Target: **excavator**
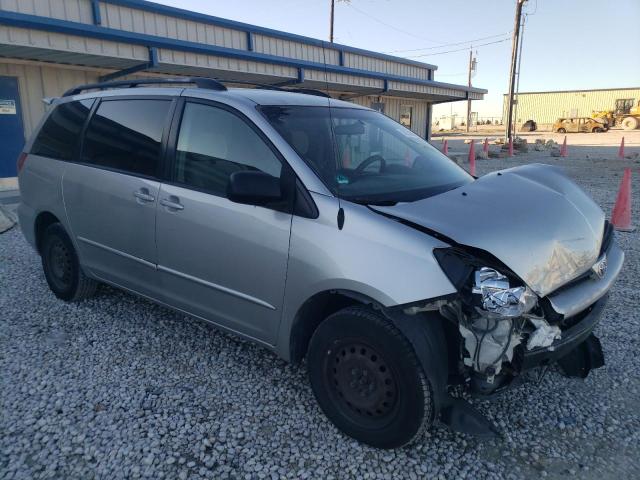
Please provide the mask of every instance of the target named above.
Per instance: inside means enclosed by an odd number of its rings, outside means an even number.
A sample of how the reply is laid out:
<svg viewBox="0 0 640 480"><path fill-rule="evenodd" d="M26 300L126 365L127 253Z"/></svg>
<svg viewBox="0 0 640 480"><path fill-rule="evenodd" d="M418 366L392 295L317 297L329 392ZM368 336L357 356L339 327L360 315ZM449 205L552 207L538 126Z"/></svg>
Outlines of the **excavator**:
<svg viewBox="0 0 640 480"><path fill-rule="evenodd" d="M625 130L636 130L640 125L640 100L621 99L616 101L616 106L615 110L592 111L592 118L596 119L600 119L606 122L609 128L616 125L620 125Z"/></svg>

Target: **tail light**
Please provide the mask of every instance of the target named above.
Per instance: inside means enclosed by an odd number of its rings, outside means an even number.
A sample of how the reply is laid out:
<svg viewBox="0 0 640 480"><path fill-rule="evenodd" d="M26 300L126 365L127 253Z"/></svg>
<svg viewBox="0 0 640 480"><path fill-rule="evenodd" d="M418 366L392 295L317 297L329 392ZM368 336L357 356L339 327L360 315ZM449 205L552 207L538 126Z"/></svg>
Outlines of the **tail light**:
<svg viewBox="0 0 640 480"><path fill-rule="evenodd" d="M25 163L27 159L28 154L25 152L21 152L17 160L17 172L20 173L20 172L24 166Z"/></svg>

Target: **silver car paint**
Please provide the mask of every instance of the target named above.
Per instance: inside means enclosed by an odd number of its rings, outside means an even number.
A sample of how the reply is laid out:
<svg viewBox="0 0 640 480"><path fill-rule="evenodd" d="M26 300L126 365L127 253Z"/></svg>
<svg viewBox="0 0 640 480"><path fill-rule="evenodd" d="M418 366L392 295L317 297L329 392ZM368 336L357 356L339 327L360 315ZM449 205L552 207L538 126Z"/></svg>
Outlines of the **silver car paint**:
<svg viewBox="0 0 640 480"><path fill-rule="evenodd" d="M384 306L390 307L442 296L456 292L455 288L441 270L432 253L434 248L444 248L446 244L391 219L372 213L366 206L340 201L335 197L311 194L321 215L316 219L293 217L283 320L277 347L280 355L289 359L289 336L297 314L303 303L318 293L339 290L364 295ZM338 228L337 217L340 206L344 209L344 225L342 229Z"/></svg>
<svg viewBox="0 0 640 480"><path fill-rule="evenodd" d="M432 229L461 244L482 249L494 255L512 270L538 295L545 296L590 269L598 257L604 229L604 214L597 204L582 190L556 168L539 164L531 164L488 174L470 184L424 200L390 207L374 207L375 209Z"/></svg>
<svg viewBox="0 0 640 480"><path fill-rule="evenodd" d="M139 292L145 295L158 296L160 289L155 266L157 262L155 230L156 214L160 185L157 181L70 162L65 167L63 178L63 189L67 215L82 263L95 277Z"/></svg>
<svg viewBox="0 0 640 480"><path fill-rule="evenodd" d="M160 202L168 199L184 207L180 210L160 205L157 211L156 238L158 262L158 274L165 302L267 343L274 344L280 322L287 265L292 215L260 207L235 203L225 198L164 183L159 194Z"/></svg>
<svg viewBox="0 0 640 480"><path fill-rule="evenodd" d="M269 345L287 360L290 356L290 333L301 305L318 293L335 290L351 291L365 296L386 307L429 299L456 292L433 257L432 250L448 246L442 242L362 206L335 199L316 175L258 112L256 103L326 104L329 100L302 95L151 88L135 90L134 94L187 95L225 103L237 109L255 123L280 151L312 195L320 213L317 219L294 217L260 208L226 203L222 211L240 211L247 222L226 221L224 239L214 237L222 226L211 227L207 211L221 205L204 194L163 184L154 202L141 209L132 192L145 185L152 196L157 182L139 179L110 187L117 191L110 197L106 189L100 191L106 207L99 220L112 229L123 228L123 237L110 237L81 212L88 191L75 190L90 177L83 178L83 169L95 171L98 184L110 175L128 176L74 164L66 180L65 198L70 215L90 224L77 227L86 235L79 235L67 220L62 193L62 178L68 163L31 156L19 176L23 203L18 210L26 238L33 244L34 223L38 213L51 210L71 233L84 267L93 265L94 275L110 275L112 284L130 283L129 289ZM490 175L466 187L473 202L459 202L459 190L411 204L379 209L433 228L459 242L489 250L513 269L538 287L540 295L591 266L602 234L602 212L578 188L561 175L538 166L503 175L505 179ZM134 237L126 231L143 210L142 224L149 225L147 213L156 208L159 230L146 231L129 246L121 239ZM187 214L181 216L157 205L159 196L178 193ZM564 252L574 262L570 271L551 272L555 252ZM242 246L230 244L244 237L247 249L258 246L275 257L262 259L256 250L245 259L238 256ZM149 272L153 278L110 270L105 257L118 258L121 268ZM65 101L102 96L132 95L131 91L116 90L78 95ZM577 235L573 237L559 225L562 220L575 226ZM159 244L159 250L144 249L150 234ZM119 205L126 221L109 211L109 205ZM338 228L337 217L340 206L345 212L344 228ZM113 250L90 244L79 246L78 235ZM226 247L224 256L208 250L212 244ZM507 243L495 232L500 229L515 239ZM331 105L361 108L333 99ZM558 211L545 215L552 206L570 217L564 219ZM222 263L203 262L200 254ZM273 268L279 273L275 277L264 275ZM282 266L288 248L288 265ZM220 264L228 276L220 275ZM90 254L102 250L96 259ZM583 248L583 257L574 252ZM281 272L287 277L282 285ZM290 234L289 244L283 239Z"/></svg>

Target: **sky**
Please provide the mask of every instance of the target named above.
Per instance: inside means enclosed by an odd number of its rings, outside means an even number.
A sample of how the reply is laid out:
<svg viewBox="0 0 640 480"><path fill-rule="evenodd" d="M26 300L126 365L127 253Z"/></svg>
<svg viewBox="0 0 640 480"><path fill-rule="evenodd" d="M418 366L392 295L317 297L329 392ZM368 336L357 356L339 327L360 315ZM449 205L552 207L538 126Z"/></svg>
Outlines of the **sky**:
<svg viewBox="0 0 640 480"><path fill-rule="evenodd" d="M472 80L473 85L489 91L484 100L473 102L472 110L483 116L501 116L503 94L507 92L511 46L510 37L514 22L515 0L349 0L336 0L334 42L361 48L401 56L437 65L435 80L449 83L466 84L470 46L477 55L477 71ZM520 85L520 92L623 87L640 87L640 0L529 0L524 6L525 20ZM329 40L329 0L154 0L159 3L320 39ZM434 106L434 116L466 112L466 102Z"/></svg>

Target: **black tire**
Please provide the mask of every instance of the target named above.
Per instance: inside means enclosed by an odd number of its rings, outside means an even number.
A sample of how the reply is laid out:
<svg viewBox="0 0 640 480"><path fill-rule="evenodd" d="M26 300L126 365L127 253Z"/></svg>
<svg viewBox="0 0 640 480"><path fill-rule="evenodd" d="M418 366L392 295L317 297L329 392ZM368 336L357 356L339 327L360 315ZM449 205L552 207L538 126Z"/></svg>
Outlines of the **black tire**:
<svg viewBox="0 0 640 480"><path fill-rule="evenodd" d="M604 129L599 127L597 127L592 130L592 133L603 133L604 131Z"/></svg>
<svg viewBox="0 0 640 480"><path fill-rule="evenodd" d="M559 128L557 131L557 133L566 133L566 129L563 128Z"/></svg>
<svg viewBox="0 0 640 480"><path fill-rule="evenodd" d="M59 223L53 223L45 230L42 242L41 254L42 264L46 280L51 290L57 297L65 301L78 301L93 296L99 283L85 275L80 266L76 251L63 226Z"/></svg>
<svg viewBox="0 0 640 480"><path fill-rule="evenodd" d="M322 410L338 429L361 442L380 448L395 448L407 445L420 438L425 430L432 425L435 413L432 384L426 376L408 339L383 315L369 308L360 306L346 308L328 317L316 330L311 340L307 356L309 379L316 398Z"/></svg>

